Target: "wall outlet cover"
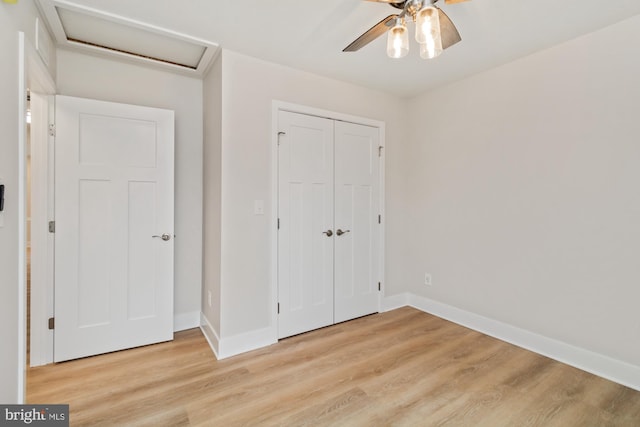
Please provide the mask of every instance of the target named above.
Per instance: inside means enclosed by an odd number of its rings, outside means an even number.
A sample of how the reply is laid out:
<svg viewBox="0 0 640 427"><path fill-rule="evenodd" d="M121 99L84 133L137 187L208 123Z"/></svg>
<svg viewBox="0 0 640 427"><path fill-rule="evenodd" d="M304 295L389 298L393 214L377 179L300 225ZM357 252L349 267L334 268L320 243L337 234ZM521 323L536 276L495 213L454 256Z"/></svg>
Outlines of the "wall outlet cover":
<svg viewBox="0 0 640 427"><path fill-rule="evenodd" d="M425 273L424 282L425 285L428 286L432 286L432 278L430 273Z"/></svg>

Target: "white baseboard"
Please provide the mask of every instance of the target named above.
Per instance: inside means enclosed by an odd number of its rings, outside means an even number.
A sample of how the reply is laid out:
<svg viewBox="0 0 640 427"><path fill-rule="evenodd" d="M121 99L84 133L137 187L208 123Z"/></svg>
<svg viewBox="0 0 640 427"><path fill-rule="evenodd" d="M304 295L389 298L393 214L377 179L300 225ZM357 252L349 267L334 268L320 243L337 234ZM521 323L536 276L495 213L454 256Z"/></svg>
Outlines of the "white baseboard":
<svg viewBox="0 0 640 427"><path fill-rule="evenodd" d="M219 355L219 346L220 340L217 333L213 327L203 313L200 313L200 327L212 350L216 358L216 359L220 359L218 355Z"/></svg>
<svg viewBox="0 0 640 427"><path fill-rule="evenodd" d="M219 360L234 356L242 353L254 350L271 345L277 342L276 334L272 328L265 328L221 339L213 327L204 314L200 313L200 327L217 359Z"/></svg>
<svg viewBox="0 0 640 427"><path fill-rule="evenodd" d="M412 294L408 293L400 293L402 294L393 295L388 297L384 297L381 302L381 312L385 312L397 309L409 305L409 300Z"/></svg>
<svg viewBox="0 0 640 427"><path fill-rule="evenodd" d="M553 339L461 309L426 298L412 294L401 294L386 298L382 305L390 309L399 308L402 301L406 299L408 305L425 312L442 318L515 345L604 378L634 389L640 391L640 366L634 365Z"/></svg>
<svg viewBox="0 0 640 427"><path fill-rule="evenodd" d="M196 328L200 326L200 311L195 311L193 312L177 314L174 314L174 332L182 331L184 330Z"/></svg>
<svg viewBox="0 0 640 427"><path fill-rule="evenodd" d="M640 367L597 353L550 338L486 317L427 298L408 293L404 293L383 298L381 302L381 311L388 311L405 306L410 306L427 313L434 315L558 361L634 389L640 391ZM272 328L265 328L221 339L206 318L201 314L200 326L218 360L277 343L277 335Z"/></svg>
<svg viewBox="0 0 640 427"><path fill-rule="evenodd" d="M227 358L242 353L268 346L277 343L276 333L274 333L273 328L264 328L258 330L252 331L224 338L221 339L218 354L220 359Z"/></svg>

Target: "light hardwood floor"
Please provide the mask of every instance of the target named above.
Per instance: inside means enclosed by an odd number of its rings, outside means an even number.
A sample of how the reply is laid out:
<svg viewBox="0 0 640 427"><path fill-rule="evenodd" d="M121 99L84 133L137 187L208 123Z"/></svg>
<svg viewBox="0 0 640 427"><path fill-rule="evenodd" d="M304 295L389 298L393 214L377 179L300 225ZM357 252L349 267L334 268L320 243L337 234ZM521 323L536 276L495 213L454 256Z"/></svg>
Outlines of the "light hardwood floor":
<svg viewBox="0 0 640 427"><path fill-rule="evenodd" d="M366 317L284 340L273 346L217 362L198 329L178 333L171 342L28 370L28 402L33 403L70 403L71 425L162 426L234 426L238 425L281 426L517 426L640 426L640 392L619 385L411 308L403 308L390 312Z"/></svg>

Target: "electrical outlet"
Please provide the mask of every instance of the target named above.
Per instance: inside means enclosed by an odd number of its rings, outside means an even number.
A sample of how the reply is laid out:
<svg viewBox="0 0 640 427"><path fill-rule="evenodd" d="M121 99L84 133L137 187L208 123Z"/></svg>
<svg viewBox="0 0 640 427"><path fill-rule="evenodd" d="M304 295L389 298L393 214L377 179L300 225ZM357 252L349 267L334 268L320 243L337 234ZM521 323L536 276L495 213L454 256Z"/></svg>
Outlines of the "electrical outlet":
<svg viewBox="0 0 640 427"><path fill-rule="evenodd" d="M427 286L432 286L432 278L430 273L425 273L424 280L424 284Z"/></svg>
<svg viewBox="0 0 640 427"><path fill-rule="evenodd" d="M212 296L211 291L208 291L208 303L209 307L212 307Z"/></svg>
<svg viewBox="0 0 640 427"><path fill-rule="evenodd" d="M264 215L264 201L262 200L254 200L254 214L257 215Z"/></svg>

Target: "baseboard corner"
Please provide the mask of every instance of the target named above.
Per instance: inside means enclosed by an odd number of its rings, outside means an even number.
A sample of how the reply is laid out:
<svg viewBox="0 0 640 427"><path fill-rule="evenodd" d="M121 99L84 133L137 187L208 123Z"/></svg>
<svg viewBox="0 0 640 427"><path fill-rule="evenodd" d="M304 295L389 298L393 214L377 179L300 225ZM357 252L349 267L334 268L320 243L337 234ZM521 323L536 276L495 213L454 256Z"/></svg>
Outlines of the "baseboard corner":
<svg viewBox="0 0 640 427"><path fill-rule="evenodd" d="M200 313L200 324L199 326L209 345L216 358L216 359L220 360L219 354L220 340L217 333L209 321L204 314L205 313Z"/></svg>

